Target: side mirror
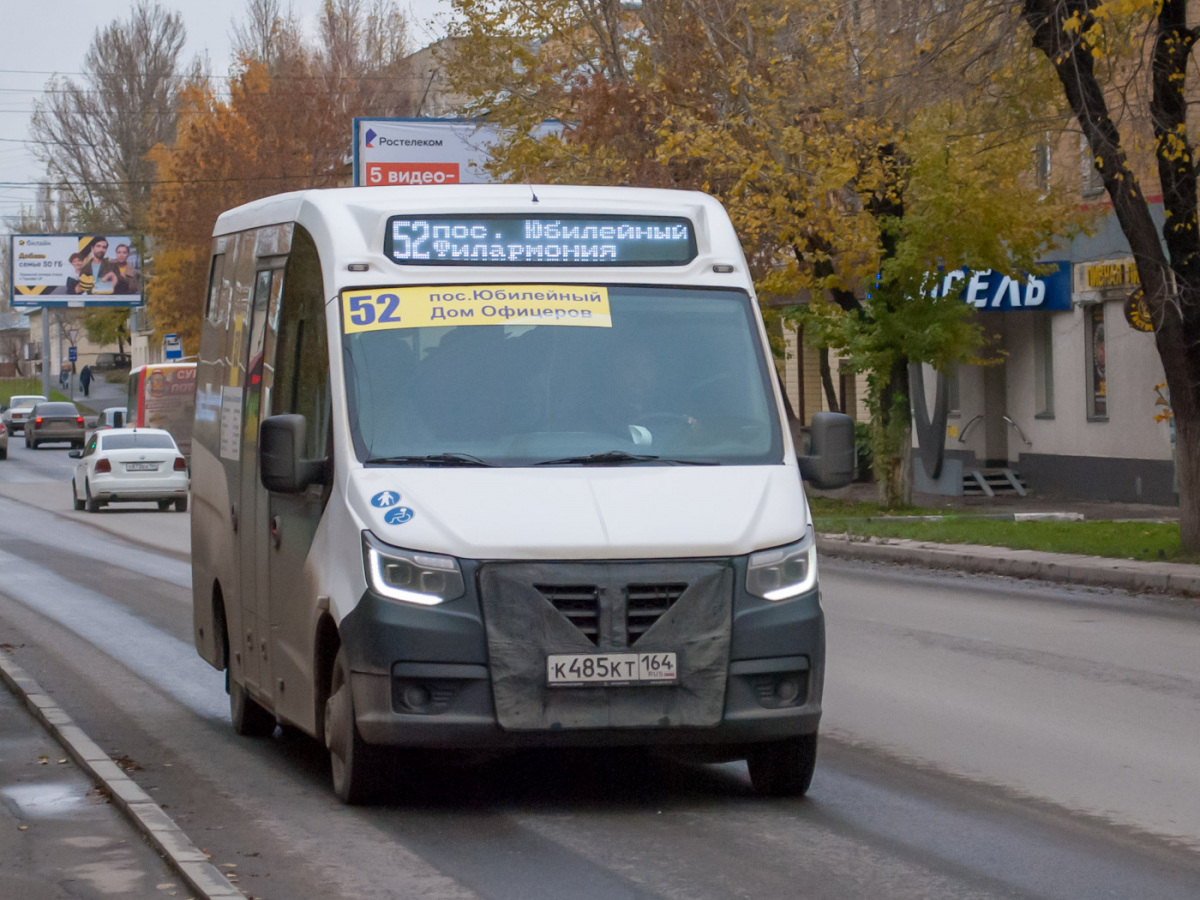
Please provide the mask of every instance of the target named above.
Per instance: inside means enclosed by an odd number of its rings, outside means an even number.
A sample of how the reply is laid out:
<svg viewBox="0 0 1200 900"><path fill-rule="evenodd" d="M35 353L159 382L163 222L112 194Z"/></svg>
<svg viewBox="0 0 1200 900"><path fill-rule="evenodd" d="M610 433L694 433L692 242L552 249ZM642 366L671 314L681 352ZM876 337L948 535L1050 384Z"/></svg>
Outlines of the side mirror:
<svg viewBox="0 0 1200 900"><path fill-rule="evenodd" d="M68 457L77 459L82 458L84 450L79 449L72 449L68 451Z"/></svg>
<svg viewBox="0 0 1200 900"><path fill-rule="evenodd" d="M282 493L300 493L310 485L325 480L326 460L303 460L301 455L306 439L306 419L299 414L283 414L265 418L261 425L259 445L260 478L263 486L271 491Z"/></svg>
<svg viewBox="0 0 1200 900"><path fill-rule="evenodd" d="M798 456L802 478L817 489L835 489L847 485L852 479L855 466L855 445L854 422L849 416L840 413L821 412L814 414L810 431L810 454Z"/></svg>

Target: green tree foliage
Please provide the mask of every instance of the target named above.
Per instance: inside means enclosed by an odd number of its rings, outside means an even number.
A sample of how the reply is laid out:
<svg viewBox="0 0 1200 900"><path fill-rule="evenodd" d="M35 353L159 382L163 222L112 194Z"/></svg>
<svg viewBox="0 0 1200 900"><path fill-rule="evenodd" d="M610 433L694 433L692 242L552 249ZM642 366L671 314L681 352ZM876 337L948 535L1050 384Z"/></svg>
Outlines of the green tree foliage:
<svg viewBox="0 0 1200 900"><path fill-rule="evenodd" d="M614 0L455 0L458 65L451 68L456 89L471 98L470 111L512 129L494 153L492 171L499 178L693 188L721 198L740 235L761 296L792 304L810 334L867 374L883 500L894 505L909 500L907 366L913 360L944 368L976 359L985 337L978 320L956 297L931 297L929 273L965 267L1029 273L1056 235L1071 231L1080 216L1060 195L1034 181L1032 149L1042 131L1061 124L1048 69L1012 39L1011 22L980 1L949 5L931 0L846 5L807 0L647 0L638 12L626 11ZM561 134L538 139L530 126L547 117L563 122Z"/></svg>
<svg viewBox="0 0 1200 900"><path fill-rule="evenodd" d="M89 310L85 313L83 323L88 340L100 347L116 344L119 352L124 353L126 343L130 338L128 308L118 307L110 307Z"/></svg>

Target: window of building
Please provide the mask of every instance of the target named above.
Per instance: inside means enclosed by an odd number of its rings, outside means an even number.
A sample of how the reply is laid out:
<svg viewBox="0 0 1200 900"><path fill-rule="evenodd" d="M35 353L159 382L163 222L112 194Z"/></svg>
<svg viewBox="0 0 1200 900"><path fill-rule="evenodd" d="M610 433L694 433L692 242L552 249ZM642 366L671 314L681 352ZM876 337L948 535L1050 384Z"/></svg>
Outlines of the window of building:
<svg viewBox="0 0 1200 900"><path fill-rule="evenodd" d="M1089 420L1106 420L1108 416L1107 397L1104 307L1104 303L1095 303L1084 308L1086 341L1085 350L1087 369L1087 415Z"/></svg>
<svg viewBox="0 0 1200 900"><path fill-rule="evenodd" d="M855 373L849 369L849 360L839 360L839 399L843 413L857 420L857 385Z"/></svg>
<svg viewBox="0 0 1200 900"><path fill-rule="evenodd" d="M1037 418L1054 418L1053 345L1053 319L1048 313L1036 314L1034 340L1033 344L1034 354L1035 412Z"/></svg>
<svg viewBox="0 0 1200 900"><path fill-rule="evenodd" d="M1091 196L1103 193L1105 189L1101 174L1095 163L1095 157L1085 136L1080 134L1080 143L1081 193L1084 196Z"/></svg>

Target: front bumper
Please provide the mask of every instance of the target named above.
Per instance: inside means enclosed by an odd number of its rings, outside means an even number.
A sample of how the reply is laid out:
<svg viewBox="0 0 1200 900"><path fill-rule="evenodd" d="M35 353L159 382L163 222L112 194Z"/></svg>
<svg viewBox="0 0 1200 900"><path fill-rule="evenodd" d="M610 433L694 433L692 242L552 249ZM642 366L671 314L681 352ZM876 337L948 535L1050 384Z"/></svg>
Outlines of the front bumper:
<svg viewBox="0 0 1200 900"><path fill-rule="evenodd" d="M385 745L460 749L664 745L709 747L736 754L738 747L816 732L820 721L824 670L824 628L818 590L788 601L771 603L745 594L745 558L701 561L710 601L679 598L673 620L669 613L637 639L635 650L675 650L679 655L680 680L677 685L551 688L543 684L546 653L624 651L619 634L600 635L596 643L569 639L569 631L552 623L555 612L527 614L537 604L495 576L508 565L464 562L467 596L435 607L416 607L367 594L341 624L342 646L349 659L357 726L366 742ZM671 568L695 567L694 560L669 563L583 563L565 569L653 566L671 578L682 577ZM601 611L600 620L619 618ZM505 595L497 602L497 585Z"/></svg>

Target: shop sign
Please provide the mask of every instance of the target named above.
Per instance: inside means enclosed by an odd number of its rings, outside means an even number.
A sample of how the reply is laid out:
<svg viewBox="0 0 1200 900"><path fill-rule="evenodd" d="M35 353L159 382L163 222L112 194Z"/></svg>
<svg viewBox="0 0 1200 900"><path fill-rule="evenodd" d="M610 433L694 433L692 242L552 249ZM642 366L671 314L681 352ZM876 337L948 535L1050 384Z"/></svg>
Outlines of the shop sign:
<svg viewBox="0 0 1200 900"><path fill-rule="evenodd" d="M1144 293L1140 287L1129 294L1124 304L1124 315L1130 327L1136 330L1149 333L1154 331L1154 325Z"/></svg>
<svg viewBox="0 0 1200 900"><path fill-rule="evenodd" d="M982 311L1046 310L1065 311L1072 309L1071 284L1071 262L1050 260L1043 264L1057 267L1050 274L1039 276L1029 275L1017 278L988 269L974 271L965 269L955 270L944 275L936 290L937 296L944 296L959 286L959 282L967 282L960 288L963 301Z"/></svg>

